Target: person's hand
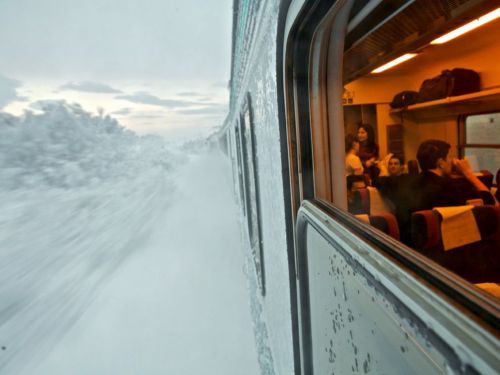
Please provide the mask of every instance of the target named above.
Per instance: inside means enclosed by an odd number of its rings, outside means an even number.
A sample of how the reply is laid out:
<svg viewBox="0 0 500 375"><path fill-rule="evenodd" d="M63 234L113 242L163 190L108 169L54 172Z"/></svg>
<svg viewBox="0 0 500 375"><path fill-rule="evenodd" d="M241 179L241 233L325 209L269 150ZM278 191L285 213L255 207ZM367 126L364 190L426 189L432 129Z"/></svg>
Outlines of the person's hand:
<svg viewBox="0 0 500 375"><path fill-rule="evenodd" d="M461 159L453 159L452 163L455 168L461 172L465 177L478 191L482 191L489 192L488 187L483 183L475 176L471 167L467 159L459 160Z"/></svg>
<svg viewBox="0 0 500 375"><path fill-rule="evenodd" d="M375 163L376 165L376 161L375 157L371 157L373 158L368 159L365 163L368 168L374 165Z"/></svg>
<svg viewBox="0 0 500 375"><path fill-rule="evenodd" d="M453 159L452 163L455 168L466 177L474 174L471 167L467 159Z"/></svg>

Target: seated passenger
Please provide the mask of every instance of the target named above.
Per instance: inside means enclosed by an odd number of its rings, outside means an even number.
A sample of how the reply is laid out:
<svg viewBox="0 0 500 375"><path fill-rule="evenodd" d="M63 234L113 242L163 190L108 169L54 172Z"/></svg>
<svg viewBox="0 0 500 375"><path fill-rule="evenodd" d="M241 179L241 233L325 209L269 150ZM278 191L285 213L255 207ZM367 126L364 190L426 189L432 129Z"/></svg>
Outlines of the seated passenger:
<svg viewBox="0 0 500 375"><path fill-rule="evenodd" d="M350 175L346 177L347 188L348 208L349 212L354 213L359 213L360 211L359 207L356 207L356 203L354 201L354 191L361 189L366 188L365 180L363 175Z"/></svg>
<svg viewBox="0 0 500 375"><path fill-rule="evenodd" d="M398 176L404 173L404 158L400 155L390 154L384 158L383 161L378 164L379 168L380 168L380 172L379 176Z"/></svg>
<svg viewBox="0 0 500 375"><path fill-rule="evenodd" d="M394 155L390 157L388 164L388 172L389 176L398 176L404 173L404 161L402 156L398 155Z"/></svg>
<svg viewBox="0 0 500 375"><path fill-rule="evenodd" d="M355 175L363 175L363 166L360 159L357 155L359 151L359 143L357 139L354 135L348 134L345 140L345 150L346 154L345 159L345 166L346 170L345 172L346 176Z"/></svg>
<svg viewBox="0 0 500 375"><path fill-rule="evenodd" d="M422 171L417 185L418 199L418 210L431 209L435 207L454 206L465 205L467 200L477 198L482 199L484 204L495 205L495 200L487 188L474 174L467 160L450 159L449 153L450 145L444 141L438 140L428 140L421 144L417 152L417 158ZM457 172L466 179L458 179L451 178L452 171Z"/></svg>
<svg viewBox="0 0 500 375"><path fill-rule="evenodd" d="M389 160L387 169L382 168L383 172L378 177L373 180L373 186L377 188L382 196L391 202L394 207L394 213L397 219L400 231L400 237L402 242L406 244L410 244L411 236L411 214L416 208L417 203L414 192L417 176L410 175L406 173L402 173L403 171L402 157L392 155Z"/></svg>

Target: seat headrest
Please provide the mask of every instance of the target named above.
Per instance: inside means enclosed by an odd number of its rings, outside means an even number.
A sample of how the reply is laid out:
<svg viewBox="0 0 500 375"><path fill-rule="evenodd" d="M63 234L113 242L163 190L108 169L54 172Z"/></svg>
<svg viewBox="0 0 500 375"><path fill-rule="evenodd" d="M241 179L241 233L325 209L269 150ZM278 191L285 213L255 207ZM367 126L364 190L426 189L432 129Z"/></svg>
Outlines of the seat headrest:
<svg viewBox="0 0 500 375"><path fill-rule="evenodd" d="M364 214L354 215L360 220L368 223L374 227L385 233L398 240L400 239L400 235L399 228L396 217L390 213L380 213L376 215L368 215Z"/></svg>
<svg viewBox="0 0 500 375"><path fill-rule="evenodd" d="M415 248L420 249L426 249L438 246L441 242L440 226L442 219L439 213L431 210L413 212L411 220L412 243ZM500 207L486 206L474 206L472 211L482 239L486 239L493 236L498 236L500 232Z"/></svg>
<svg viewBox="0 0 500 375"><path fill-rule="evenodd" d="M378 213L377 215L373 215L369 217L370 223L375 227L381 230L385 233L398 240L400 239L400 235L398 223L396 218L393 214L389 213Z"/></svg>

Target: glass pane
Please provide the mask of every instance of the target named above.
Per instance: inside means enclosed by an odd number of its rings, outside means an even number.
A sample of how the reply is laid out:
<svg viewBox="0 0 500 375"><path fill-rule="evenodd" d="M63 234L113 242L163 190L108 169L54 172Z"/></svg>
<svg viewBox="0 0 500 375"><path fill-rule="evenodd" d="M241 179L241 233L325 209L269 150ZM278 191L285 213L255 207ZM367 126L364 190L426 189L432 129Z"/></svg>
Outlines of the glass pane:
<svg viewBox="0 0 500 375"><path fill-rule="evenodd" d="M401 303L387 297L370 281L349 261L320 234L311 225L307 229L308 265L312 358L314 374L339 374L362 373L395 375L400 374L446 374L446 359L430 343L424 344L422 334L418 332L418 325L409 325L410 320L403 319L397 313L406 309Z"/></svg>
<svg viewBox="0 0 500 375"><path fill-rule="evenodd" d="M500 144L500 113L492 113L490 114L467 116L465 125L466 131L466 144Z"/></svg>
<svg viewBox="0 0 500 375"><path fill-rule="evenodd" d="M495 175L497 171L500 167L500 149L486 148L465 148L465 155L469 160L470 164L474 171L485 170L489 171Z"/></svg>

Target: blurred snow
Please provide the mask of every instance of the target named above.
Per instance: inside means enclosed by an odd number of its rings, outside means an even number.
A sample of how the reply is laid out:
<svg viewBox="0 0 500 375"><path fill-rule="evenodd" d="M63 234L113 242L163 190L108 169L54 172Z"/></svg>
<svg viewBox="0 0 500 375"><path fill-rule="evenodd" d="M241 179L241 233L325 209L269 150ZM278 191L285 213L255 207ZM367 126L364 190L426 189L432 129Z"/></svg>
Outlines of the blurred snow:
<svg viewBox="0 0 500 375"><path fill-rule="evenodd" d="M229 165L221 156L198 149L188 157L186 148L177 151L167 147L162 139L151 136L140 137L122 127L112 118L101 115L95 116L65 102L39 103L40 110L17 117L0 113L0 374L105 374L116 373L125 374L258 373L242 265L236 209L230 191Z"/></svg>

